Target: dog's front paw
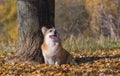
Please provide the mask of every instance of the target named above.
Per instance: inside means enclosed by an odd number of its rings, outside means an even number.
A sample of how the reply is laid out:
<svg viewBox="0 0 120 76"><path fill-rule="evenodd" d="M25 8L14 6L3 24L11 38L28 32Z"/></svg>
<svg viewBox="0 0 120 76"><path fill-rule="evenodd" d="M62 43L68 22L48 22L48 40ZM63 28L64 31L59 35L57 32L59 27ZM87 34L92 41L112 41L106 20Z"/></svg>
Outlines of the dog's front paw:
<svg viewBox="0 0 120 76"><path fill-rule="evenodd" d="M60 65L60 63L61 62L57 61L56 60L55 65Z"/></svg>

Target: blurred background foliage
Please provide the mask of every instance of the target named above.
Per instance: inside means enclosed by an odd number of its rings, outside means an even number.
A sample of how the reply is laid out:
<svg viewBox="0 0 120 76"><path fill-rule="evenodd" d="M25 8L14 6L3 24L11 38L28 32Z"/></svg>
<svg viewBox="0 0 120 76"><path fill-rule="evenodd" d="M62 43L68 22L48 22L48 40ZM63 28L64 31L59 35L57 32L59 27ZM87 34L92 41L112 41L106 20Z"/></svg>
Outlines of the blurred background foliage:
<svg viewBox="0 0 120 76"><path fill-rule="evenodd" d="M17 24L18 26L17 17L17 11L16 0L0 0L0 52L4 52L2 53L7 54L9 52L15 52L17 49L18 35L18 29Z"/></svg>
<svg viewBox="0 0 120 76"><path fill-rule="evenodd" d="M120 35L120 4L120 0L56 0L56 26L60 28L61 32L66 32L61 34L65 34L64 37L66 36L67 37L71 36L71 33L74 36L79 37L90 38L88 39L92 38L96 40L99 40L101 37L102 36L106 38L115 39L119 39Z"/></svg>
<svg viewBox="0 0 120 76"><path fill-rule="evenodd" d="M59 30L62 39L65 40L63 44L64 44L66 48L68 46L67 50L77 50L89 47L88 49L94 47L95 49L113 47L114 46L118 48L120 48L120 40L119 42L120 34L120 0L55 0L55 23L56 28ZM0 48L6 48L7 44L8 45L10 46L8 49L12 50L10 49L12 48L14 51L14 47L10 47L14 45L18 42L18 30L17 13L17 9L16 0L0 0ZM108 42L108 46L105 47L104 40L108 40L108 39L113 41L107 41L112 43L109 44ZM114 40L119 44L114 43L113 40ZM92 42L94 41L97 41L97 43ZM69 46L72 46L70 49ZM85 45L87 46L82 46ZM3 46L4 43L4 47ZM90 40L92 41L89 41ZM95 46L92 46L93 45Z"/></svg>
<svg viewBox="0 0 120 76"><path fill-rule="evenodd" d="M0 40L1 42L5 42L9 43L10 42L15 43L18 39L18 35L17 20L17 9L15 8L17 8L16 4L16 0L1 0L0 3L1 1L0 6Z"/></svg>

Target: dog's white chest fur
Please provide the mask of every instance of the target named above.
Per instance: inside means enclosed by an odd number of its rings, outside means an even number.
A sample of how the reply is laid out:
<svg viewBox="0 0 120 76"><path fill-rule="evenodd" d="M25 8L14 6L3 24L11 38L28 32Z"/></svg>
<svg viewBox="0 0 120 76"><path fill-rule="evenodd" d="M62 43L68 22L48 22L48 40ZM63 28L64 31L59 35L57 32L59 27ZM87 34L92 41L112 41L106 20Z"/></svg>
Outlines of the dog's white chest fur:
<svg viewBox="0 0 120 76"><path fill-rule="evenodd" d="M49 57L51 57L55 55L59 52L58 45L58 43L55 43L50 41L46 44L48 45L48 50L44 50L44 52L43 50L44 56Z"/></svg>
<svg viewBox="0 0 120 76"><path fill-rule="evenodd" d="M43 55L45 59L45 63L52 64L57 64L57 65L61 62L57 59L56 61L55 57L57 56L57 53L59 53L58 44L58 42L47 41L46 43L48 47L48 50L43 50Z"/></svg>

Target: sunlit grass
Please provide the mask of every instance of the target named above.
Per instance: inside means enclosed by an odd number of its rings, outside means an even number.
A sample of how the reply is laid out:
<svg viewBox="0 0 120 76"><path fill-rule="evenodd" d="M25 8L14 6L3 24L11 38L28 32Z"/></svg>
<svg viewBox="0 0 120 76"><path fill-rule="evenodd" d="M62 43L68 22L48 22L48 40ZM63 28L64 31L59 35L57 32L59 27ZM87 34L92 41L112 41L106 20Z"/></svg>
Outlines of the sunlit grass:
<svg viewBox="0 0 120 76"><path fill-rule="evenodd" d="M116 49L120 49L120 40L105 39L101 39L96 41L97 40L87 40L79 38L71 38L69 39L65 39L67 40L63 41L63 47L67 49L69 51L75 52L79 52L83 50L89 50L93 51L100 50L109 50Z"/></svg>
<svg viewBox="0 0 120 76"><path fill-rule="evenodd" d="M17 41L16 43L13 43L9 42L11 43L5 42L1 42L0 45L0 53L1 51L4 55L8 55L7 54L12 52L13 53L17 51L18 47Z"/></svg>

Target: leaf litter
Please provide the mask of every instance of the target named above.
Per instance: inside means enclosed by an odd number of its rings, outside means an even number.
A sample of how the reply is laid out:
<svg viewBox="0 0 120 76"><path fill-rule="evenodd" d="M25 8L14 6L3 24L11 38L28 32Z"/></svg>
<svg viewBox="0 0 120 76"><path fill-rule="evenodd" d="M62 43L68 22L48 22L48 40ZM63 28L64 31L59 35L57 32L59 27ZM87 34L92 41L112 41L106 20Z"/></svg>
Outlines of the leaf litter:
<svg viewBox="0 0 120 76"><path fill-rule="evenodd" d="M54 65L40 64L39 65L37 64L18 63L16 64L8 64L10 63L5 64L5 63L1 61L8 56L6 55L5 57L5 55L1 53L0 56L0 76L8 76L12 75L19 76L83 76L81 75L88 76L98 76L115 75L120 75L120 49L116 49L112 50L99 50L91 52L89 49L86 53L79 52L81 53L74 53L73 55L75 58L76 63L72 63L71 65L65 64L58 66Z"/></svg>

